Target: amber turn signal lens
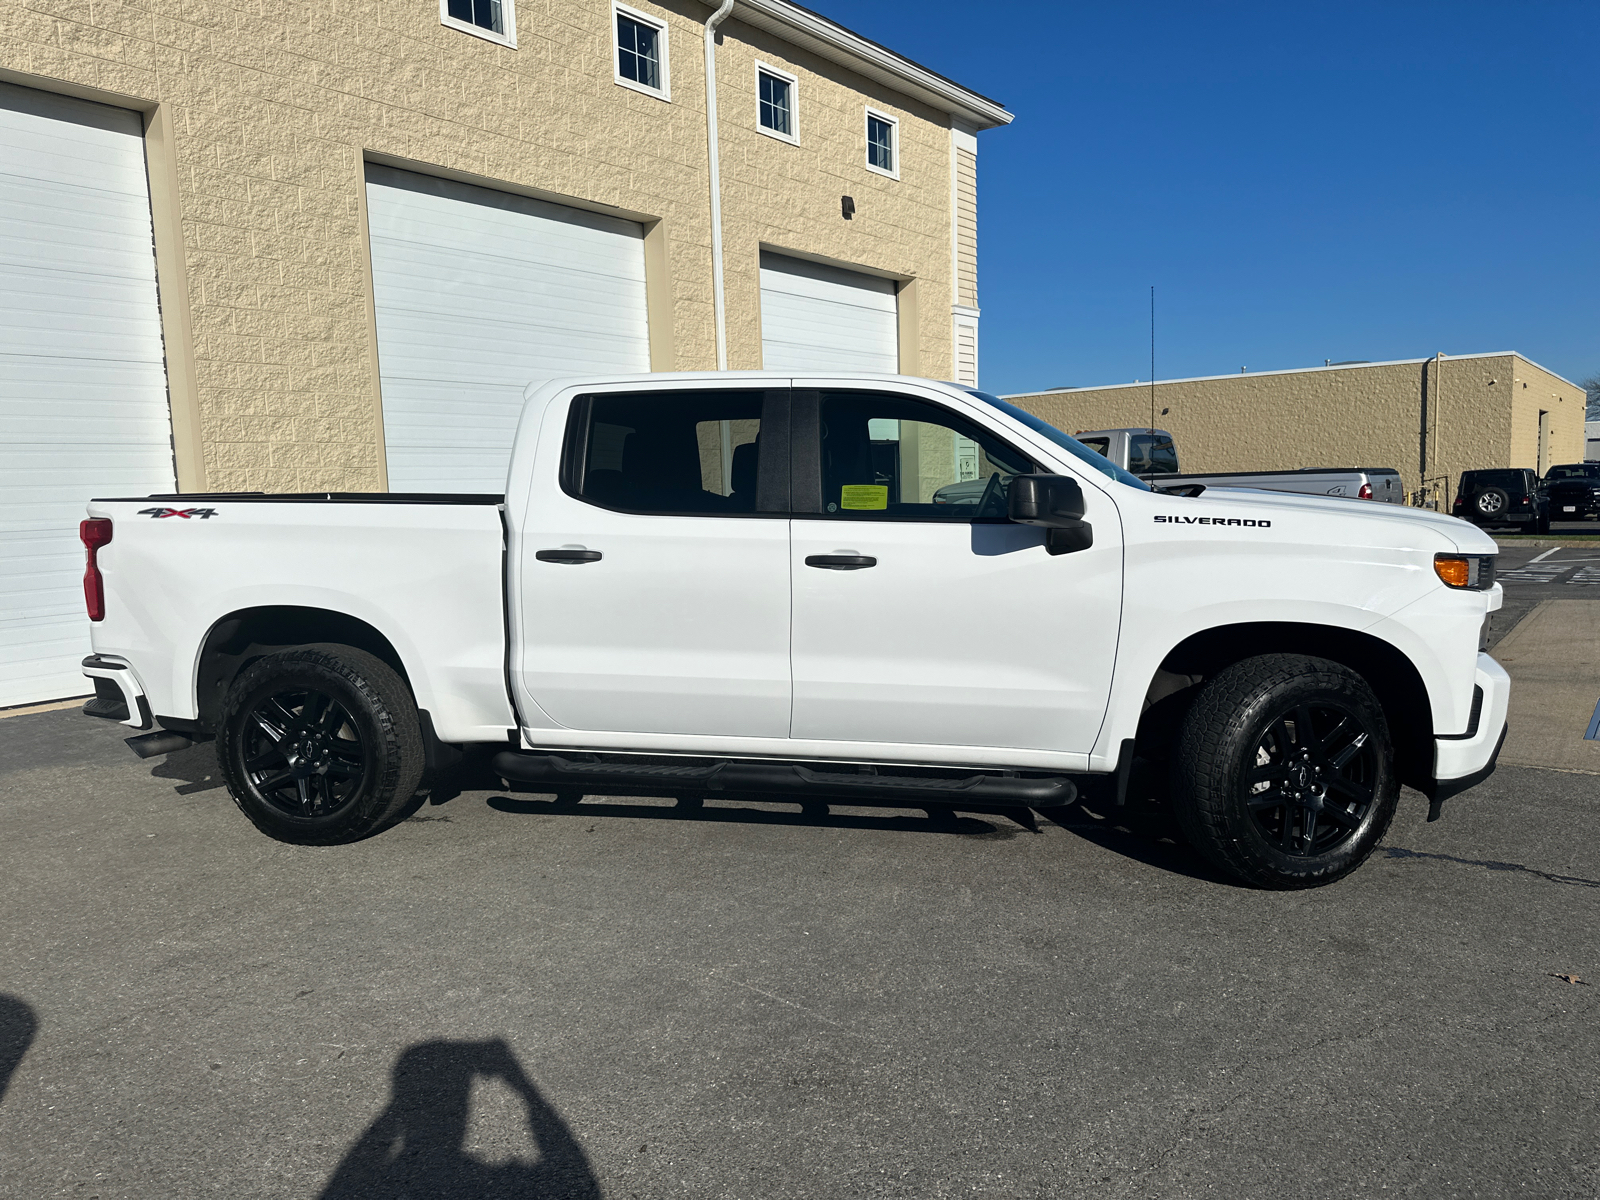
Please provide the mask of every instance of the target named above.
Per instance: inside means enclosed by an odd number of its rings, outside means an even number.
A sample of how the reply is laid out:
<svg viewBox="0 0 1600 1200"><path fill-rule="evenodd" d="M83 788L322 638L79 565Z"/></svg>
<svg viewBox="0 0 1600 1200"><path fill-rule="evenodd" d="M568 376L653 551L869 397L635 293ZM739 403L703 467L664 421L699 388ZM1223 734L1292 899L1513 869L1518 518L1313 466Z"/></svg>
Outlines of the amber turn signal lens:
<svg viewBox="0 0 1600 1200"><path fill-rule="evenodd" d="M1471 587L1471 562L1468 558L1439 555L1434 558L1434 567L1439 578L1449 587L1464 589Z"/></svg>

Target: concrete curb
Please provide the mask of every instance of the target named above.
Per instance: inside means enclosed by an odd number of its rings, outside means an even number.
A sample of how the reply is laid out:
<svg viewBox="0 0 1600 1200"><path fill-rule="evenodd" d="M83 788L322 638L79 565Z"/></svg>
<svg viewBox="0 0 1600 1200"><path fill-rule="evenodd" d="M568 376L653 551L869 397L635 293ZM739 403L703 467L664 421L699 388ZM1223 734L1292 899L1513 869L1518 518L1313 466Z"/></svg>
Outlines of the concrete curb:
<svg viewBox="0 0 1600 1200"><path fill-rule="evenodd" d="M1600 548L1600 536L1566 538L1556 537L1511 541L1495 539L1498 547L1503 551L1514 549L1579 548Z"/></svg>

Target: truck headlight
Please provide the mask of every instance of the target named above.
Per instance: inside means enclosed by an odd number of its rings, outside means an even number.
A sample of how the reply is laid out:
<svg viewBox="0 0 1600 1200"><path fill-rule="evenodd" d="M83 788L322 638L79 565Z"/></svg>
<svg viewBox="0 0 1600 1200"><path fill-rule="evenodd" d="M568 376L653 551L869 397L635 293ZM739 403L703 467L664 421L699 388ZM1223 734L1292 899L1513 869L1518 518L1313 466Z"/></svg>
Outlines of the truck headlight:
<svg viewBox="0 0 1600 1200"><path fill-rule="evenodd" d="M1493 587L1495 555L1459 555L1437 554L1434 558L1434 568L1440 580L1452 589L1487 591Z"/></svg>

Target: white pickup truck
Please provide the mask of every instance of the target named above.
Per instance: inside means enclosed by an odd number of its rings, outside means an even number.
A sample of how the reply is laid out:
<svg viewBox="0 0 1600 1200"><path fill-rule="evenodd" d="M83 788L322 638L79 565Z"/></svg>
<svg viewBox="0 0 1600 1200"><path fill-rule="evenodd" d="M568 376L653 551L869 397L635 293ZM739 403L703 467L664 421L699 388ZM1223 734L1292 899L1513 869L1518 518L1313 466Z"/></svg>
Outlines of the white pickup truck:
<svg viewBox="0 0 1600 1200"><path fill-rule="evenodd" d="M239 807L267 835L297 843L349 842L393 823L464 747L489 752L498 776L569 794L729 796L911 806L1045 806L1069 803L1086 784L1121 803L1134 767L1163 780L1184 832L1217 867L1257 887L1313 887L1353 871L1386 832L1403 782L1439 801L1488 776L1503 736L1509 677L1480 647L1488 613L1500 605L1492 539L1467 523L1417 510L1259 492L1162 495L1027 412L971 388L904 377L720 373L565 379L531 390L511 449L505 495L215 494L93 500L82 528L94 652L84 665L98 692L85 711L152 732L129 742L147 756L215 737L222 773ZM933 501L935 491L981 478L986 486L958 503Z"/></svg>

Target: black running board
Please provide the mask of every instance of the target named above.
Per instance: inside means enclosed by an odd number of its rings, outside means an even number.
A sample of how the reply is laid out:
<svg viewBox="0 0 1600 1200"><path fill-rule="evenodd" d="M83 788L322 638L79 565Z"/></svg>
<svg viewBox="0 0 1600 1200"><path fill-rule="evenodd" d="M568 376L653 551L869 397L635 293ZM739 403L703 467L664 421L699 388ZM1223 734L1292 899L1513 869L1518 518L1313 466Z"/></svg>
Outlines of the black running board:
<svg viewBox="0 0 1600 1200"><path fill-rule="evenodd" d="M492 767L502 778L568 790L624 790L624 794L722 793L752 796L795 795L886 805L1021 805L1029 807L1054 807L1072 803L1077 798L1077 786L1066 777L983 774L894 775L869 772L824 771L798 764L750 762L692 762L684 764L578 759L550 753L504 751L493 756Z"/></svg>

